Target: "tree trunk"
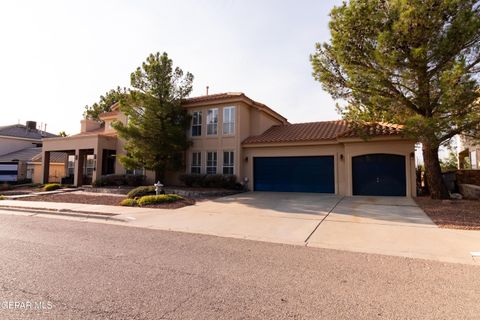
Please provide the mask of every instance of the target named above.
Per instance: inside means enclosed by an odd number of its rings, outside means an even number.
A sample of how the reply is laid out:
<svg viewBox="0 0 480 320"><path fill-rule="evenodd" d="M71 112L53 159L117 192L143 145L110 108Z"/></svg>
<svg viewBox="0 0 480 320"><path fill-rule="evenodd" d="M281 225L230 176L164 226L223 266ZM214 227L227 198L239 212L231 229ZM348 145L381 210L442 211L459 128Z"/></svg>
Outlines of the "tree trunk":
<svg viewBox="0 0 480 320"><path fill-rule="evenodd" d="M422 142L423 148L423 155L425 167L425 171L427 182L429 187L430 195L432 199L449 199L449 193L447 188L444 182L442 177L440 164L438 154L439 147L433 147L428 143Z"/></svg>

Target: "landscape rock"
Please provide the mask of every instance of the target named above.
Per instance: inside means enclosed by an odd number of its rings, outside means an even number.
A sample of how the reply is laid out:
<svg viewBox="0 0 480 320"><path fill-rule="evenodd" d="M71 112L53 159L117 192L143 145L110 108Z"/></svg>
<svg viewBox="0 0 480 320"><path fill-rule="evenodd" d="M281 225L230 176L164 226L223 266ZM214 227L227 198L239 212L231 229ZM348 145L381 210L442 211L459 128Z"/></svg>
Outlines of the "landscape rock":
<svg viewBox="0 0 480 320"><path fill-rule="evenodd" d="M459 188L460 192L466 200L467 199L476 200L480 200L480 186L469 184L459 184Z"/></svg>

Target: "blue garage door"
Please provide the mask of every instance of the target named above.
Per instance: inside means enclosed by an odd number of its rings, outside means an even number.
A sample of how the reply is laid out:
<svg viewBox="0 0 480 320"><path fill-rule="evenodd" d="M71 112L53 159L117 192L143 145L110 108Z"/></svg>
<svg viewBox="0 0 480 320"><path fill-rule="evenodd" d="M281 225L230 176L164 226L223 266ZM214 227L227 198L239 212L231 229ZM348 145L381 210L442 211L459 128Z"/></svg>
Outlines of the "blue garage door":
<svg viewBox="0 0 480 320"><path fill-rule="evenodd" d="M311 157L254 157L254 191L261 191L298 192L335 193L334 170L334 156L313 156Z"/></svg>
<svg viewBox="0 0 480 320"><path fill-rule="evenodd" d="M352 169L353 191L353 195L391 196L406 196L406 181L405 156L388 154L370 154L368 155L357 156L352 158Z"/></svg>

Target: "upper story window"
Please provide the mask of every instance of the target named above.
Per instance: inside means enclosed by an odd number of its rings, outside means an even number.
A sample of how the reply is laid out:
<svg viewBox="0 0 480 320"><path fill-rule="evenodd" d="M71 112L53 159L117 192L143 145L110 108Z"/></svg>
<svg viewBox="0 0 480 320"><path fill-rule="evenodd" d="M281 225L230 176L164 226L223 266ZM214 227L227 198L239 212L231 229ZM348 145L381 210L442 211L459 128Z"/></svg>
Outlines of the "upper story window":
<svg viewBox="0 0 480 320"><path fill-rule="evenodd" d="M192 130L191 132L192 136L201 136L202 134L202 112L200 111L195 111L194 113L193 111L192 122Z"/></svg>
<svg viewBox="0 0 480 320"><path fill-rule="evenodd" d="M201 172L201 152L194 152L192 153L191 172L193 174L200 174Z"/></svg>
<svg viewBox="0 0 480 320"><path fill-rule="evenodd" d="M212 108L214 109L209 109L207 113L207 135L216 135L218 130L218 108Z"/></svg>
<svg viewBox="0 0 480 320"><path fill-rule="evenodd" d="M223 134L234 134L235 128L235 109L234 105L229 107L225 107L223 110Z"/></svg>
<svg viewBox="0 0 480 320"><path fill-rule="evenodd" d="M217 152L213 151L214 152L207 152L207 156L206 171L207 174L216 174L217 172Z"/></svg>

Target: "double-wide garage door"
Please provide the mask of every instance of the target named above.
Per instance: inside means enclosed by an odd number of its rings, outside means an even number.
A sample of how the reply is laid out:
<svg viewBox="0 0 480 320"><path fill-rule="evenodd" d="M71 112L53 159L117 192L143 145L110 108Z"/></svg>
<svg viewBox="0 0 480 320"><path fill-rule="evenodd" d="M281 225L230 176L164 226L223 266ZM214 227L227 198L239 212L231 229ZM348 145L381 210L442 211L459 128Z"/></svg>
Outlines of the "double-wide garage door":
<svg viewBox="0 0 480 320"><path fill-rule="evenodd" d="M254 190L257 191L298 192L335 193L335 187L334 162L334 156L304 156L300 157L254 157Z"/></svg>

